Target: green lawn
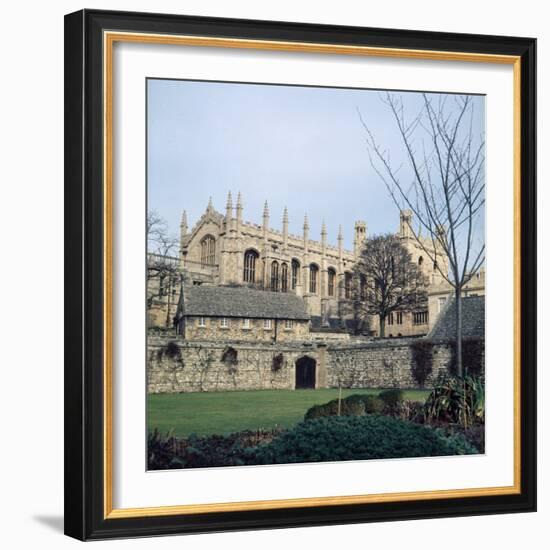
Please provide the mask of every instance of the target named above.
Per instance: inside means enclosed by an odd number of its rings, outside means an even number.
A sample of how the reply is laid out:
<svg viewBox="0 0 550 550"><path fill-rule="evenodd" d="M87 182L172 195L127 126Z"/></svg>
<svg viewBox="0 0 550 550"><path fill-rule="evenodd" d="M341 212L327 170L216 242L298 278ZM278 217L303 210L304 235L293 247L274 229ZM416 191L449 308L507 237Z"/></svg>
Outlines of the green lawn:
<svg viewBox="0 0 550 550"><path fill-rule="evenodd" d="M278 426L289 427L302 420L305 413L312 405L325 403L338 397L338 389L321 389L317 390L271 390L173 394L154 394L148 396L148 430L157 428L163 433L171 431L177 436L183 437L193 433L200 435L215 434L225 434L248 429L253 430ZM405 390L405 399L424 401L429 392L424 390ZM353 389L342 391L343 397L356 393L377 394L381 390L373 389Z"/></svg>

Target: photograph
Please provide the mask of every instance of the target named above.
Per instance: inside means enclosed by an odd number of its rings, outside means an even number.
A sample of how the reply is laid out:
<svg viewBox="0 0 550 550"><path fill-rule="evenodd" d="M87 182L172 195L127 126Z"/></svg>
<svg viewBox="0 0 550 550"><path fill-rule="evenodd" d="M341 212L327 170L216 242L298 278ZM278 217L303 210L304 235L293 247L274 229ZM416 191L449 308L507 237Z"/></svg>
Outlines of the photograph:
<svg viewBox="0 0 550 550"><path fill-rule="evenodd" d="M146 78L146 255L143 259L145 283L146 351L147 470L157 470L420 458L485 454L485 274L486 96L477 94L158 78Z"/></svg>

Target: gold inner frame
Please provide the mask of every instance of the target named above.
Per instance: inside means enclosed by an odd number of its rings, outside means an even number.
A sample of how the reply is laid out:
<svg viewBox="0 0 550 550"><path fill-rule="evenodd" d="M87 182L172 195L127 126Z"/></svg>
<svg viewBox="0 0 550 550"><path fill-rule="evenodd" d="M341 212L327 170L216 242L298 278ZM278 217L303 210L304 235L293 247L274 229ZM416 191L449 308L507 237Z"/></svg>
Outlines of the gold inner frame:
<svg viewBox="0 0 550 550"><path fill-rule="evenodd" d="M521 130L520 110L521 102L521 65L519 56L374 47L259 40L105 31L103 37L104 109L104 278L104 515L106 519L162 516L188 514L275 509L441 499L519 494L521 490L520 434L520 376L521 372L520 355L520 268L521 264L520 235L521 210L520 205L521 174L520 170ZM331 54L505 64L513 65L514 123L514 379L514 484L510 486L391 493L268 500L114 509L113 504L112 436L113 408L112 373L112 272L113 155L112 145L113 125L113 47L116 42L126 42L174 45L250 49Z"/></svg>

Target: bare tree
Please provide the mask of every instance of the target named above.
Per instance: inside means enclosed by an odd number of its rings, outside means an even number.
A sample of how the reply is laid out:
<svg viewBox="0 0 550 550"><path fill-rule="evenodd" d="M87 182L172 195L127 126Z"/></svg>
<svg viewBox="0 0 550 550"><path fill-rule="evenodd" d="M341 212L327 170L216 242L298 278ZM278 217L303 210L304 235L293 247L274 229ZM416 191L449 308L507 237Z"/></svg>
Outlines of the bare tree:
<svg viewBox="0 0 550 550"><path fill-rule="evenodd" d="M402 95L386 93L383 99L392 114L404 152L405 161L398 166L393 163L389 152L377 142L371 130L361 117L361 121L366 131L369 156L372 166L386 186L398 209L411 209L419 223L416 229L409 222L409 228L416 241L454 290L456 333L457 374L462 377L462 289L485 262L485 246L482 234L484 220L485 186L485 143L483 134L477 136L474 130L474 104L472 96L440 94L436 96L423 94L422 106L418 112L406 118ZM439 261L438 254L443 254L448 258L448 271L443 268L447 263ZM428 234L429 247L421 236L421 231Z"/></svg>
<svg viewBox="0 0 550 550"><path fill-rule="evenodd" d="M174 302L172 296L174 289L178 288L179 274L177 252L178 242L176 237L169 234L166 221L154 211L150 211L147 216L147 306L150 310L157 300L166 300L166 312L165 327L171 326L170 312L171 307Z"/></svg>
<svg viewBox="0 0 550 550"><path fill-rule="evenodd" d="M378 317L381 337L385 337L385 325L388 315L396 311L412 311L419 308L425 308L427 303L426 280L416 263L412 262L412 257L399 238L394 235L390 234L370 237L366 240L354 269L356 285L358 289L357 300L367 313Z"/></svg>

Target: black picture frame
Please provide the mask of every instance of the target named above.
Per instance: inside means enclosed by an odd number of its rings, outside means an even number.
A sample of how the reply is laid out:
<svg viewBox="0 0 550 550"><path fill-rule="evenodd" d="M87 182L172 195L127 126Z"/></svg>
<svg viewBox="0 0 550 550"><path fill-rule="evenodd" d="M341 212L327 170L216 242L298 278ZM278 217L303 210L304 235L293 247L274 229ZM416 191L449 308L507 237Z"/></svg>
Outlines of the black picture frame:
<svg viewBox="0 0 550 550"><path fill-rule="evenodd" d="M65 16L65 533L81 540L320 525L536 511L536 202L536 39L525 38L334 26L142 13L84 10ZM399 49L517 56L521 67L520 192L520 274L520 427L521 489L517 494L317 506L140 517L105 517L104 451L104 258L104 211L103 166L104 130L103 121L104 47L103 34L105 30L131 32L378 47Z"/></svg>

